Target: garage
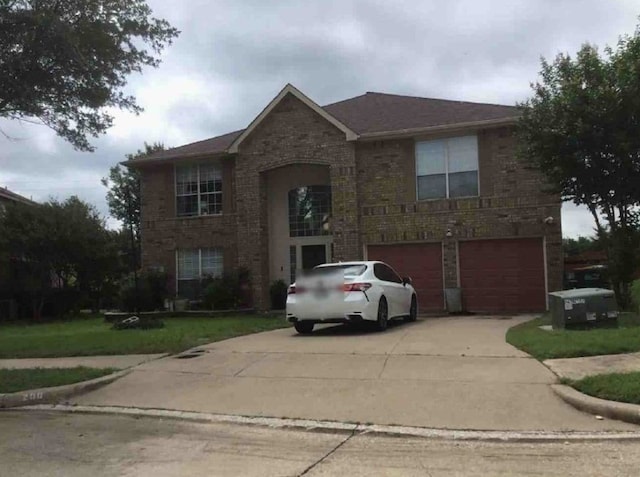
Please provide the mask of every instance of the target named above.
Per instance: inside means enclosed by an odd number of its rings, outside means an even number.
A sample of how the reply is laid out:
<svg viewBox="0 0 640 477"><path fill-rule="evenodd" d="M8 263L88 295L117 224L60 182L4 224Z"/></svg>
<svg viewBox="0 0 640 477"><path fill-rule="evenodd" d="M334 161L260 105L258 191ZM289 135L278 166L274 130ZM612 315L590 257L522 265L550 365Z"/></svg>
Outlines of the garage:
<svg viewBox="0 0 640 477"><path fill-rule="evenodd" d="M526 239L486 240L464 241L459 242L459 272L463 301L466 310L476 312L505 313L543 311L546 307L545 292L545 271L543 245L543 240L539 238Z"/></svg>
<svg viewBox="0 0 640 477"><path fill-rule="evenodd" d="M422 244L384 245L369 245L367 251L369 260L377 260L385 262L392 266L402 277L407 276L411 277L413 285L417 292L420 311L439 311L444 310L442 247L441 243L426 243Z"/></svg>

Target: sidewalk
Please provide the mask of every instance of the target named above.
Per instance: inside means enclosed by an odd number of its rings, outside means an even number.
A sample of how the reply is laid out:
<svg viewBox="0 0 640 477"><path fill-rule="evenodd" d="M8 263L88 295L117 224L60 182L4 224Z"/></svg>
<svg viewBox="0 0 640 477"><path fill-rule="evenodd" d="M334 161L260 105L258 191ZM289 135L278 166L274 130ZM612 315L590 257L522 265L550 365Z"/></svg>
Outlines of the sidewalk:
<svg viewBox="0 0 640 477"><path fill-rule="evenodd" d="M587 357L545 360L543 363L561 378L566 378L574 380L578 380L591 375L640 371L640 352L635 353L606 355Z"/></svg>
<svg viewBox="0 0 640 477"><path fill-rule="evenodd" d="M89 356L74 357L52 358L0 359L0 369L55 368L71 368L80 366L94 368L110 368L123 369L132 367L165 356L165 354L140 354L138 355Z"/></svg>

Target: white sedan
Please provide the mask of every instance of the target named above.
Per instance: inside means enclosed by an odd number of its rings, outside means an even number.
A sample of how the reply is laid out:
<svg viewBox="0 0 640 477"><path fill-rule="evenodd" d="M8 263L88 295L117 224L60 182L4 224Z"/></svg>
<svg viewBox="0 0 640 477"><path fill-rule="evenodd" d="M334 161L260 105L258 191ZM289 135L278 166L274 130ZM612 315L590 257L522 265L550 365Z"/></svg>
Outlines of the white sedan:
<svg viewBox="0 0 640 477"><path fill-rule="evenodd" d="M389 319L403 318L407 321L415 321L417 316L417 296L409 278L402 278L387 264L377 261L355 261L320 265L298 279L289 287L286 306L287 320L294 324L296 331L303 334L311 333L315 324L326 323L347 323L374 322L378 330L385 331Z"/></svg>

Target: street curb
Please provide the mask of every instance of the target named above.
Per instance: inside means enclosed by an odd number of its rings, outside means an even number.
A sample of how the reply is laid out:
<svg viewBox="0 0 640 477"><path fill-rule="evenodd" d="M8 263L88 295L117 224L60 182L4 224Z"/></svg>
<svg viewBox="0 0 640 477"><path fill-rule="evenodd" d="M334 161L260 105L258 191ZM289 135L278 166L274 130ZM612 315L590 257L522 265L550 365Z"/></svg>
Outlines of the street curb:
<svg viewBox="0 0 640 477"><path fill-rule="evenodd" d="M448 440L495 442L579 442L588 441L592 442L607 441L640 441L640 431L507 431L431 428L391 425L380 425L304 419L246 416L160 409L110 406L68 405L64 404L55 405L40 404L14 409L12 411L34 411L102 415L116 415L143 418L170 419L194 423L240 425L278 429L298 430L322 433L344 433L377 436L422 438Z"/></svg>
<svg viewBox="0 0 640 477"><path fill-rule="evenodd" d="M640 424L640 405L606 400L587 395L580 392L569 386L560 384L555 384L550 387L559 397L569 404L578 409L585 412L635 424Z"/></svg>
<svg viewBox="0 0 640 477"><path fill-rule="evenodd" d="M0 409L27 406L41 404L55 404L76 395L91 391L110 383L128 374L134 368L129 368L104 376L99 377L91 380L53 387L28 390L12 393L0 394Z"/></svg>

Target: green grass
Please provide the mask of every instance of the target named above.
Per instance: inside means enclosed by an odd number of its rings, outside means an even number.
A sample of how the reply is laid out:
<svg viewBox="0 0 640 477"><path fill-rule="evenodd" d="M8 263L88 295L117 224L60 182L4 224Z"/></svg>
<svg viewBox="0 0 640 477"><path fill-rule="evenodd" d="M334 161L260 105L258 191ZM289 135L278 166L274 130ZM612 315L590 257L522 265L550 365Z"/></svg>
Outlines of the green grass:
<svg viewBox="0 0 640 477"><path fill-rule="evenodd" d="M44 324L10 324L0 325L0 358L27 358L158 353L174 353L196 346L237 336L289 326L282 317L251 315L239 315L235 316L208 318L202 317L165 318L165 328L148 330L111 330L111 324L104 322L102 318L80 318L69 321Z"/></svg>
<svg viewBox="0 0 640 477"><path fill-rule="evenodd" d="M587 377L577 381L572 381L567 383L579 391L592 396L604 399L636 404L640 404L640 372L631 372L627 373L617 373L596 375Z"/></svg>
<svg viewBox="0 0 640 477"><path fill-rule="evenodd" d="M117 371L116 369L108 368L101 369L82 367L76 367L74 368L50 368L8 369L0 369L0 393L12 393L26 390L35 389L65 385L97 378Z"/></svg>
<svg viewBox="0 0 640 477"><path fill-rule="evenodd" d="M540 360L555 358L565 358L611 354L616 354L640 351L640 316L633 313L621 313L618 319L619 328L580 330L563 330L547 331L539 329L542 324L549 324L549 317L545 316L516 326L508 330L506 337L507 342Z"/></svg>

